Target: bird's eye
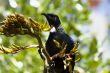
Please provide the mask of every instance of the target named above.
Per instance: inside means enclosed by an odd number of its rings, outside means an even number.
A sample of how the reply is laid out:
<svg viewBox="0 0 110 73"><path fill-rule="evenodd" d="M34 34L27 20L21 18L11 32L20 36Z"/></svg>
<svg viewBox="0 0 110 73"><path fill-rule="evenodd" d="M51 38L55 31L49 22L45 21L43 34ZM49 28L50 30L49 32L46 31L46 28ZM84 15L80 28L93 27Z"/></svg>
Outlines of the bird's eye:
<svg viewBox="0 0 110 73"><path fill-rule="evenodd" d="M55 22L56 21L56 17L54 17Z"/></svg>
<svg viewBox="0 0 110 73"><path fill-rule="evenodd" d="M50 19L54 19L56 17L52 16L49 16Z"/></svg>
<svg viewBox="0 0 110 73"><path fill-rule="evenodd" d="M51 16L50 18L55 21L56 21L56 17L55 16Z"/></svg>

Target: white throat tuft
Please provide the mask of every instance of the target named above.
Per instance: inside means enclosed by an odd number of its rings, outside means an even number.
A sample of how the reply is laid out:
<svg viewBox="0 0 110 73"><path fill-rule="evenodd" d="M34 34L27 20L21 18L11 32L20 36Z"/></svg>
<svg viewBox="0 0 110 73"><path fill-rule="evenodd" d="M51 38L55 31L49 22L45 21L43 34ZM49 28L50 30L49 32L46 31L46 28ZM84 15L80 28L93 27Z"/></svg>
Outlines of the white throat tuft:
<svg viewBox="0 0 110 73"><path fill-rule="evenodd" d="M56 31L55 27L52 27L50 31L51 32L56 32Z"/></svg>

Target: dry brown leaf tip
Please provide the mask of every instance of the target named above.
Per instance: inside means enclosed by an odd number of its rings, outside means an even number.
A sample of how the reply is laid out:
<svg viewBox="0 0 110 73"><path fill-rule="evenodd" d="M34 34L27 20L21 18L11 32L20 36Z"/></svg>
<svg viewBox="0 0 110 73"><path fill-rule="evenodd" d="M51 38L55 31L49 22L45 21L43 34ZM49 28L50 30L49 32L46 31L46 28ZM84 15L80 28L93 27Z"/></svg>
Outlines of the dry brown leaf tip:
<svg viewBox="0 0 110 73"><path fill-rule="evenodd" d="M0 34L6 35L7 36L11 36L19 34L23 34L21 35L27 34L31 35L32 34L36 34L38 32L44 31L48 31L50 29L49 25L43 24L40 23L36 21L31 18L25 17L24 15L15 13L16 14L12 14L8 16L7 16L5 20L1 22L2 25L0 27Z"/></svg>

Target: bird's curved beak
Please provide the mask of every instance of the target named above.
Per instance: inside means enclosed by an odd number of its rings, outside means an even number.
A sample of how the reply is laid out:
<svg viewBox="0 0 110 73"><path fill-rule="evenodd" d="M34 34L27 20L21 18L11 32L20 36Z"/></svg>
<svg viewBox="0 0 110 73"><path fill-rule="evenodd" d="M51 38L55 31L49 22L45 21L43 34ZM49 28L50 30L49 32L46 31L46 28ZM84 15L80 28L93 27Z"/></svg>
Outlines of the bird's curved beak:
<svg viewBox="0 0 110 73"><path fill-rule="evenodd" d="M41 15L43 15L47 18L48 17L46 13L41 13ZM55 26L51 25L50 24L50 28L53 28Z"/></svg>

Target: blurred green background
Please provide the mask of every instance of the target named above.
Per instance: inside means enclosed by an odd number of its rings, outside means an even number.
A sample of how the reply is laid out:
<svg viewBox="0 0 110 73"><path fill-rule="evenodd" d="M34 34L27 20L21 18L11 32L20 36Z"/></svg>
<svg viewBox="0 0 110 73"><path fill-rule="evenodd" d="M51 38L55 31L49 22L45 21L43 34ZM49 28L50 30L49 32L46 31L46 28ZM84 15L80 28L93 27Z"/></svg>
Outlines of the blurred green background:
<svg viewBox="0 0 110 73"><path fill-rule="evenodd" d="M102 54L104 52L98 52L98 48L102 46L98 46L98 42L96 37L94 35L90 34L86 34L85 30L86 31L89 32L89 31L85 29L89 29L88 26L92 23L90 19L89 20L89 15L90 15L92 10L90 9L89 4L90 2L87 0L0 0L0 21L1 21L8 15L14 13L20 13L28 17L30 17L40 22L45 23L46 23L46 21L44 17L40 15L42 12L47 13L53 13L57 14L60 18L62 23L62 25L67 33L75 40L79 39L81 42L79 48L79 52L81 55L81 60L77 63L76 64L75 69L79 71L79 73L110 73L110 63L108 58L107 61L103 63L103 59ZM10 55L4 54L0 54L0 73L42 73L43 67L43 62L39 55L37 51L37 49L33 48L22 51L16 54ZM37 40L34 38L30 36L26 35L22 36L20 35L13 37L8 37L1 35L0 36L0 44L2 44L7 47L12 44L23 45L37 44ZM41 37L44 44L44 46L49 32L42 32Z"/></svg>

